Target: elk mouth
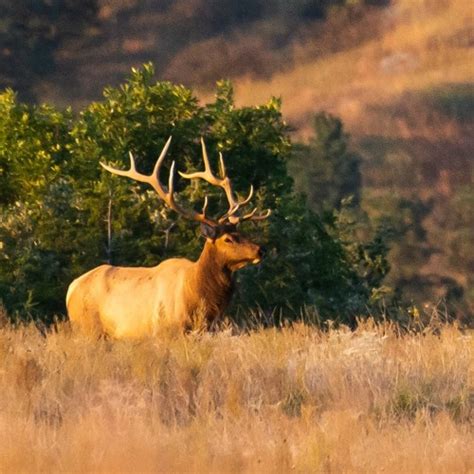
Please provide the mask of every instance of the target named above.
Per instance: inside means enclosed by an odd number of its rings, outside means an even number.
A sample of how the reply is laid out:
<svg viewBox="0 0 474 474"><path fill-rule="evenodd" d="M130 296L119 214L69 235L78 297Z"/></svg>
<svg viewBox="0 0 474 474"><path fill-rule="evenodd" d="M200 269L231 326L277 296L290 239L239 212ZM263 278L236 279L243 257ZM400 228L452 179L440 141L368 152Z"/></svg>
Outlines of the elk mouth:
<svg viewBox="0 0 474 474"><path fill-rule="evenodd" d="M262 260L266 252L266 248L262 246L260 247L259 248L257 253L257 257L256 257L252 260L251 261L252 264L259 264Z"/></svg>
<svg viewBox="0 0 474 474"><path fill-rule="evenodd" d="M241 269L245 267L250 264L254 264L254 265L259 263L262 261L262 257L255 257L257 258L243 260L230 265L229 267L232 271L236 271Z"/></svg>

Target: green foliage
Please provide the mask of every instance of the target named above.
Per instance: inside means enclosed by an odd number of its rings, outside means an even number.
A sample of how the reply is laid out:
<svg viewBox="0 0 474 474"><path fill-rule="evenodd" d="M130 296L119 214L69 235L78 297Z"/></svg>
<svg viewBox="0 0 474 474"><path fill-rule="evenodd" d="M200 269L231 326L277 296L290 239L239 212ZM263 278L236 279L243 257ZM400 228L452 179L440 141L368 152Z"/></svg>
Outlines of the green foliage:
<svg viewBox="0 0 474 474"><path fill-rule="evenodd" d="M473 223L469 183L472 179L468 157L462 158L463 150L457 144L450 148L449 141L443 141L443 147L434 139L435 146L426 148L428 141L410 138L406 140L383 137L371 137L362 144L365 156L363 170L365 184L362 197L362 206L375 223L391 229L389 259L392 269L386 281L402 296L401 301L423 308L430 308L436 301L446 304L446 313L472 326L473 301L470 256L474 243L471 238ZM452 110L452 116L463 116L459 105L462 101L455 98L455 89L463 97L463 88L448 88L422 95L424 100L439 104L438 112ZM416 101L416 95L410 99Z"/></svg>
<svg viewBox="0 0 474 474"><path fill-rule="evenodd" d="M62 182L62 168L67 158L68 128L70 124L70 112L60 113L47 106L31 107L17 103L12 91L7 90L0 98L0 286L0 294L8 306L17 309L29 309L36 304L57 310L62 307L55 301L65 273L67 263L64 250L61 246L64 240L55 238L61 230L63 203L56 201L55 197Z"/></svg>
<svg viewBox="0 0 474 474"><path fill-rule="evenodd" d="M41 314L64 313L64 298L67 286L74 277L104 262L120 265L153 265L171 256L197 257L202 247L195 224L176 217L150 190L132 181L114 176L99 167L100 160L125 169L128 165L128 151L134 153L139 171L149 172L169 135L174 136L166 167L175 159L179 170L202 168L198 138L204 135L212 163L217 166L217 151L222 152L238 193L247 193L251 183L255 188L255 204L262 208L272 207L274 216L264 223L244 229L269 248L269 257L262 266L246 269L239 275L241 290L235 299L235 306L290 309L296 316L304 305L315 305L322 318L339 319L346 322L361 314L383 294L382 279L388 270L382 236L374 232L361 237L344 204L338 211L329 210L322 218L308 209L302 197L294 193L286 168L291 148L281 116L279 101L273 99L262 106L236 108L231 87L227 82L218 83L215 102L202 107L189 89L166 82L152 82L153 68L147 64L142 70L134 70L124 86L105 89L102 102L93 103L74 118L69 111L61 113L49 107L29 107L18 102L10 90L0 96L0 165L2 185L0 189L0 298L11 312ZM177 179L177 192L184 205L200 207L205 193L211 195L210 210L215 213L225 205L223 194L200 183Z"/></svg>
<svg viewBox="0 0 474 474"><path fill-rule="evenodd" d="M294 196L286 202L282 202L269 225L268 240L272 245L268 256L259 268L249 268L241 272L248 278L243 278L241 290L252 301L258 301L263 308L281 307L286 309L285 314L301 314L302 308L308 306L315 307L320 320L328 319L353 324L357 316L363 316L384 297L388 289L382 286L382 282L389 269L385 256L388 250L384 242L385 236L382 230L374 232L370 239L361 239L356 224L350 217L351 211L344 205L342 210L329 212L322 218L307 208L302 197Z"/></svg>
<svg viewBox="0 0 474 474"><path fill-rule="evenodd" d="M464 290L459 295L459 289L456 293L456 288L452 288L450 296L459 300L462 295L464 298L464 302L458 304L465 306L462 310L466 314L473 314L474 310L474 256L473 252L474 246L474 190L472 186L463 186L456 190L451 200L449 208L437 213L435 217L437 221L436 229L443 229L435 234L439 247L443 248L447 256L448 262L464 276L463 283Z"/></svg>
<svg viewBox="0 0 474 474"><path fill-rule="evenodd" d="M352 196L352 204L358 205L360 197L361 178L360 167L360 156L348 150L348 135L344 132L342 122L337 118L322 111L314 116L314 135L308 145L298 144L289 170L295 179L296 189L307 196L308 204L313 210L318 211L332 209L339 206L343 199Z"/></svg>
<svg viewBox="0 0 474 474"><path fill-rule="evenodd" d="M422 223L431 210L431 205L415 198L410 199L395 191L378 192L367 188L364 192L364 206L368 213L377 224L390 229L391 253L392 261L396 262L396 266L389 277L394 286L408 286L419 276L419 268L426 264L433 251L428 245L426 231Z"/></svg>
<svg viewBox="0 0 474 474"><path fill-rule="evenodd" d="M70 121L70 112L61 113L48 106L32 107L16 102L15 94L11 90L7 90L2 96L0 103L0 183L1 187L0 202L12 202L20 197L35 200L43 193L49 182L59 173L61 164L64 160L67 152L65 148L68 128Z"/></svg>
<svg viewBox="0 0 474 474"><path fill-rule="evenodd" d="M432 89L420 94L423 101L431 106L435 111L444 115L450 118L468 123L474 122L474 94L472 84L468 83L454 84L449 83L441 87Z"/></svg>

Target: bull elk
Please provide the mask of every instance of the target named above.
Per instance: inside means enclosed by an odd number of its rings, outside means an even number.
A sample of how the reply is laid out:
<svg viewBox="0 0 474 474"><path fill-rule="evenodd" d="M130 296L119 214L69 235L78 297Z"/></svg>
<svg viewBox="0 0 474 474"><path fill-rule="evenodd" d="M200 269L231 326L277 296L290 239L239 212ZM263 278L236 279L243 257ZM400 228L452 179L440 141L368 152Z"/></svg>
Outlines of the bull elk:
<svg viewBox="0 0 474 474"><path fill-rule="evenodd" d="M197 318L208 327L222 316L230 300L234 286L233 272L249 264L258 264L263 256L263 248L242 236L237 230L237 225L244 221L260 221L270 216L270 210L257 215L257 208L246 214L241 210L253 197L253 185L247 198L241 201L237 198L225 168L223 157L219 153L220 177L215 175L211 169L204 142L201 138L204 171L189 173L178 173L185 179L201 179L224 190L229 205L228 209L220 218L212 219L207 215L208 199L206 195L201 213L183 207L175 200L174 187L175 161L171 164L167 189L160 181L160 171L171 141L171 136L166 143L150 176L137 172L133 156L130 152L130 170L120 170L101 163L102 167L111 173L133 179L151 186L168 207L186 218L200 223L200 230L206 240L199 258L194 262L184 258L170 258L151 268L102 265L82 275L70 284L66 299L68 314L72 325L95 335L106 334L116 338L135 338L153 335L163 328L175 327L182 331L192 328Z"/></svg>

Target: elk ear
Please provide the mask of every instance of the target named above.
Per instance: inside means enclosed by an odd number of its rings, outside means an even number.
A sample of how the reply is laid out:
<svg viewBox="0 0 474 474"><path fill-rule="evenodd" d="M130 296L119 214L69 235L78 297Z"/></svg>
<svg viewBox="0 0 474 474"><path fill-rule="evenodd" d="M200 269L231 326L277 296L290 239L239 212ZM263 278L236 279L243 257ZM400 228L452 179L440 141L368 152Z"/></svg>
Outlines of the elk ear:
<svg viewBox="0 0 474 474"><path fill-rule="evenodd" d="M200 227L201 233L203 236L209 239L214 240L218 237L218 228L211 225L205 223L201 223Z"/></svg>

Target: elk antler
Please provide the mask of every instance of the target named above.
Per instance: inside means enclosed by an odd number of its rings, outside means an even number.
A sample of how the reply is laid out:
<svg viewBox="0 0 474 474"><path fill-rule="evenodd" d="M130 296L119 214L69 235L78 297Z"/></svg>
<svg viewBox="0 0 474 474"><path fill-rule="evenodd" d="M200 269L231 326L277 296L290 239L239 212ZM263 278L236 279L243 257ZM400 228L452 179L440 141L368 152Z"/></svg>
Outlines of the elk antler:
<svg viewBox="0 0 474 474"><path fill-rule="evenodd" d="M153 171L150 175L145 175L137 172L134 158L131 152L129 153L130 161L130 170L119 170L102 163L100 163L103 168L113 174L130 178L143 183L150 184L163 201L172 209L178 213L189 219L194 220L212 225L216 225L214 221L206 217L206 212L208 200L206 195L202 213L198 213L192 210L188 210L181 207L174 199L174 184L175 162L173 160L170 170L167 191L161 183L159 178L161 166L164 160L171 142L172 137L170 136L165 145L160 155L155 164Z"/></svg>
<svg viewBox="0 0 474 474"><path fill-rule="evenodd" d="M214 186L222 188L225 192L229 205L228 211L218 219L219 225L227 221L232 224L236 225L245 220L262 220L267 218L271 215L271 210L267 210L263 215L256 216L257 209L255 208L252 212L242 216L236 216L237 211L243 206L249 203L254 193L253 185L251 185L249 194L247 198L240 202L235 197L231 181L227 175L224 161L222 153L219 153L219 161L221 178L216 177L212 172L204 141L201 136L201 142L204 165L204 171L189 173L178 172L181 176L187 179L202 179Z"/></svg>
<svg viewBox="0 0 474 474"><path fill-rule="evenodd" d="M113 174L130 178L143 183L150 184L163 201L172 209L178 213L189 219L215 226L228 222L235 225L246 220L252 220L257 221L267 219L270 215L272 210L267 210L264 214L256 215L257 209L245 215L241 216L236 215L237 211L243 206L248 204L253 195L253 186L251 186L248 197L242 201L238 201L235 197L230 180L227 175L222 154L219 152L219 160L220 164L221 178L216 177L212 172L204 142L201 137L201 141L204 165L204 171L191 173L186 173L178 172L181 176L187 179L202 179L212 185L224 189L229 204L229 208L227 212L217 220L206 217L206 213L208 202L207 195L205 198L202 213L198 213L193 210L187 210L180 206L174 199L174 184L175 162L173 160L170 170L167 190L161 183L159 178L161 166L164 160L171 142L171 137L169 137L155 165L151 175L147 175L137 172L134 158L131 152L129 153L130 159L130 170L119 170L102 163L100 163L102 167Z"/></svg>

